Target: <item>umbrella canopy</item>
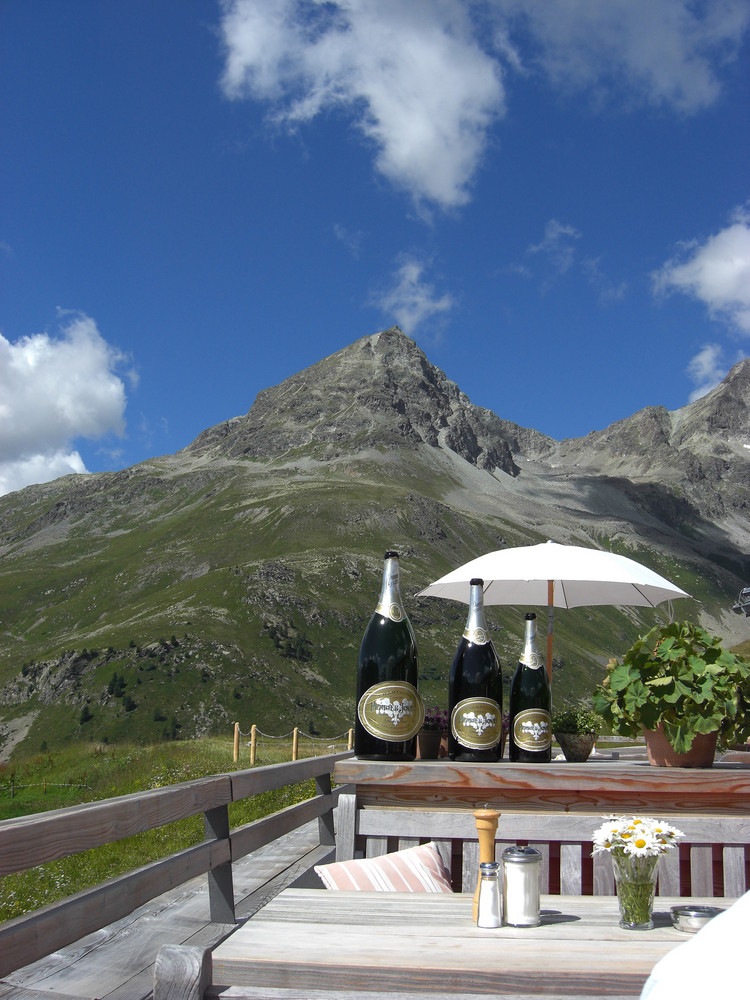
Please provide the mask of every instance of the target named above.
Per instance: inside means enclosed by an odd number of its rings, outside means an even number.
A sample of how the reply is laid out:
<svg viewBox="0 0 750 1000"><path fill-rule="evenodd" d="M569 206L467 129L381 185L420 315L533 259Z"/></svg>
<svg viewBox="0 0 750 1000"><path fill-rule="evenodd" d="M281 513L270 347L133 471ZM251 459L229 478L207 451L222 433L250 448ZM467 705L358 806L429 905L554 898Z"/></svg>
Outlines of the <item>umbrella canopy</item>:
<svg viewBox="0 0 750 1000"><path fill-rule="evenodd" d="M504 549L483 555L454 570L418 593L417 597L434 596L469 603L469 581L473 578L484 579L484 602L489 605L547 605L549 610L547 670L551 672L553 608L601 605L655 606L663 601L690 595L646 567L629 558L605 551L549 542L536 545Z"/></svg>

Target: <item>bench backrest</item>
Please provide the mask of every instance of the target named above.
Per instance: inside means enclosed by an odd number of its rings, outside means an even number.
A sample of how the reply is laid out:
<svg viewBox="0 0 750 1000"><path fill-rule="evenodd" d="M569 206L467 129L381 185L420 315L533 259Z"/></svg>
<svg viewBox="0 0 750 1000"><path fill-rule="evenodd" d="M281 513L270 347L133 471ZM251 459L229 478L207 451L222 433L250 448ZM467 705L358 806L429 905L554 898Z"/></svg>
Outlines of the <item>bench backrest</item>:
<svg viewBox="0 0 750 1000"><path fill-rule="evenodd" d="M475 891L478 866L478 840L472 810L358 806L354 794L340 796L338 810L337 861L355 857L374 857L434 840L451 875L455 891ZM600 813L501 813L494 847L497 860L507 845L530 844L542 853L541 888L542 893L570 895L588 894L609 895L615 893L611 860L606 853L592 857L592 834L602 821ZM713 896L740 897L750 885L750 819L743 817L684 816L667 817L686 834L678 848L668 852L660 861L657 894L673 896Z"/></svg>

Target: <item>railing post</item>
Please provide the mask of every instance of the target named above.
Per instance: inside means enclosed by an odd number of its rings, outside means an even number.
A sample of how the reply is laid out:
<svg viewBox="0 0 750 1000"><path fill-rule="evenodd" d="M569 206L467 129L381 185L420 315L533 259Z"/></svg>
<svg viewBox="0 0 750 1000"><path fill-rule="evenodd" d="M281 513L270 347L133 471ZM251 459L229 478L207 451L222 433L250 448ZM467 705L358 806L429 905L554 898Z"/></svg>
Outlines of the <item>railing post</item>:
<svg viewBox="0 0 750 1000"><path fill-rule="evenodd" d="M348 750L352 751L353 747L353 740L354 732L351 727L348 732Z"/></svg>
<svg viewBox="0 0 750 1000"><path fill-rule="evenodd" d="M240 731L239 723L235 721L234 728L234 735L233 758L234 762L237 763L239 759Z"/></svg>
<svg viewBox="0 0 750 1000"><path fill-rule="evenodd" d="M298 758L298 744L299 730L296 726L293 731L292 752L292 761L296 761Z"/></svg>
<svg viewBox="0 0 750 1000"><path fill-rule="evenodd" d="M318 817L319 838L321 846L331 846L335 845L334 817L331 780L330 773L316 776L315 780L316 792L317 795L326 795L329 797L330 807L325 813Z"/></svg>
<svg viewBox="0 0 750 1000"><path fill-rule="evenodd" d="M257 727L254 723L251 727L251 740L250 744L251 750L251 761L250 759L251 767L255 765L256 758L257 740Z"/></svg>
<svg viewBox="0 0 750 1000"><path fill-rule="evenodd" d="M236 923L234 900L232 864L231 859L208 872L210 915L211 922L224 923ZM204 826L206 839L229 840L230 833L228 805L221 805L204 812Z"/></svg>

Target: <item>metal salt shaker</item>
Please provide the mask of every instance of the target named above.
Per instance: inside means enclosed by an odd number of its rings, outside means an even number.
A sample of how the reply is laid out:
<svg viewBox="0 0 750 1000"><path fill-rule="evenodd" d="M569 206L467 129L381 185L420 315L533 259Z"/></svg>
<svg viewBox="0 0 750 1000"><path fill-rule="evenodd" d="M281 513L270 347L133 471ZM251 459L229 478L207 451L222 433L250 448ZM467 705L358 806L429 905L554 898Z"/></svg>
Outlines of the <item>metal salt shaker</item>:
<svg viewBox="0 0 750 1000"><path fill-rule="evenodd" d="M503 851L502 857L504 865L503 890L503 910L505 923L512 926L527 927L537 926L541 923L540 908L539 877L539 866L542 853L531 847L512 846Z"/></svg>
<svg viewBox="0 0 750 1000"><path fill-rule="evenodd" d="M498 875L500 866L499 862L481 862L480 867L480 883L477 916L477 926L487 928L500 927L502 923L501 904L501 898Z"/></svg>

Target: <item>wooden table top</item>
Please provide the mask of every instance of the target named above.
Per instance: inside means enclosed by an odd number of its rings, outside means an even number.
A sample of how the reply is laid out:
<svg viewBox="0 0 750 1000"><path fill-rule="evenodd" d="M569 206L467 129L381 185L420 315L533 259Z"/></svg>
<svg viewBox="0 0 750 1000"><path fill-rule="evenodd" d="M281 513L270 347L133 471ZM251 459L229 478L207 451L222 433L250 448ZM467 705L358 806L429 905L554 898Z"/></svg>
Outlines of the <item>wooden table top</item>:
<svg viewBox="0 0 750 1000"><path fill-rule="evenodd" d="M535 928L480 929L473 923L471 894L409 894L287 889L214 950L212 986L257 987L320 990L332 994L361 990L407 993L484 994L560 995L637 997L656 962L674 947L691 938L671 927L670 905L687 901L657 896L653 930L638 932L620 929L617 899L603 896L542 896L542 924ZM700 900L727 908L733 900Z"/></svg>

